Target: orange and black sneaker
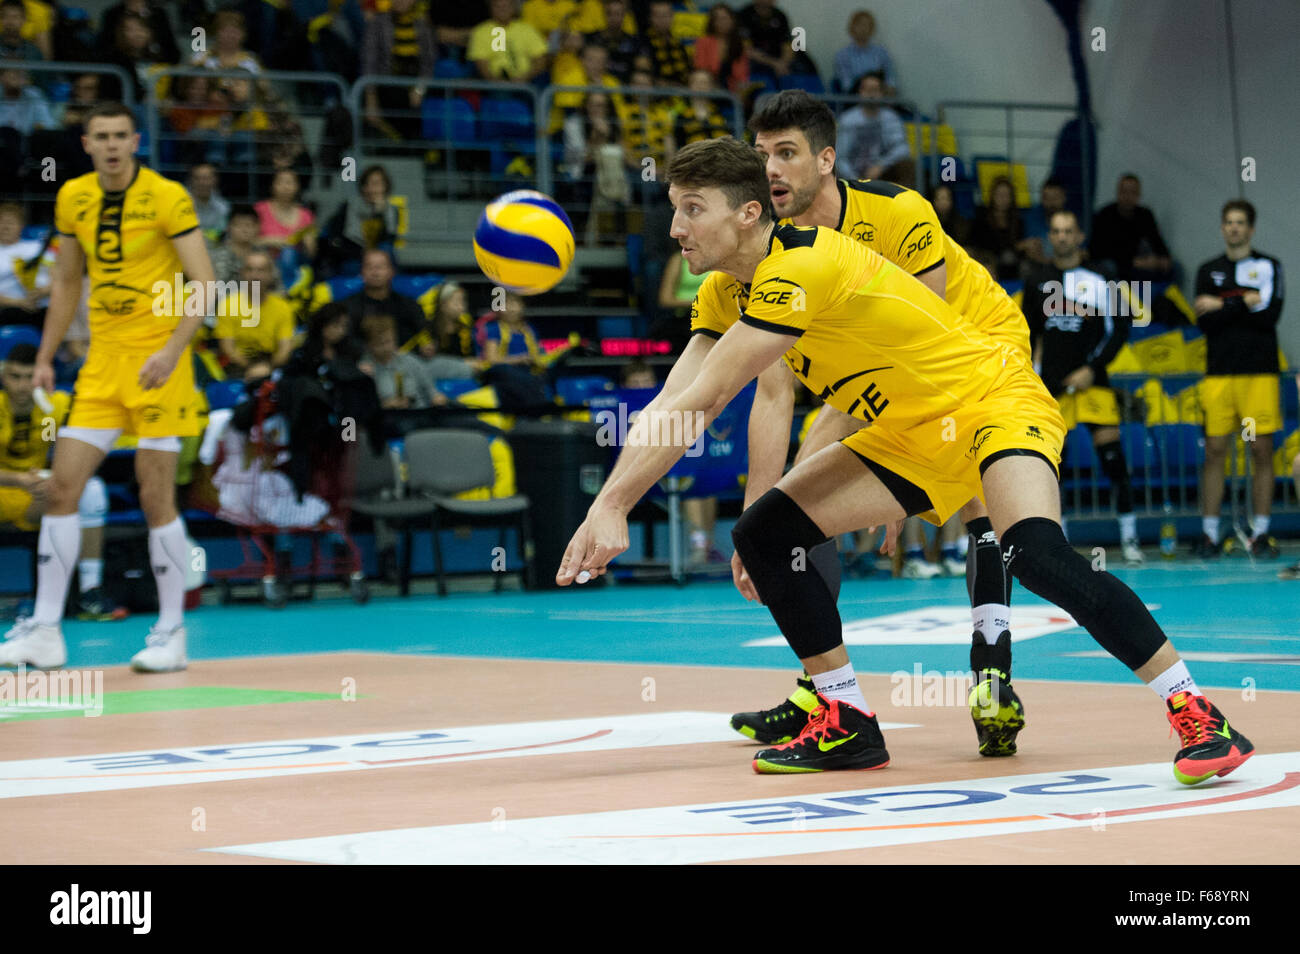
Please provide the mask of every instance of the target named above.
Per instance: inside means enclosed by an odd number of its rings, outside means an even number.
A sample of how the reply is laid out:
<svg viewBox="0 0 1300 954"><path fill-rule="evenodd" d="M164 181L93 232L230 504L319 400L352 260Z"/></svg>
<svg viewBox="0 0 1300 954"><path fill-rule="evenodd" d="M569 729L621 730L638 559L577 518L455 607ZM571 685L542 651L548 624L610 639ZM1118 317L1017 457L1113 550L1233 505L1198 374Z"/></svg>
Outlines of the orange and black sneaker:
<svg viewBox="0 0 1300 954"><path fill-rule="evenodd" d="M780 745L791 741L801 734L808 722L811 713L820 705L812 680L806 674L797 679L797 688L783 703L771 709L754 712L744 712L733 715L731 719L731 727L741 734L765 745Z"/></svg>
<svg viewBox="0 0 1300 954"><path fill-rule="evenodd" d="M758 751L753 760L754 770L760 774L779 774L845 770L877 769L887 767L890 759L875 715L866 713L848 703L817 696L818 704L800 735L789 743Z"/></svg>
<svg viewBox="0 0 1300 954"><path fill-rule="evenodd" d="M1194 785L1216 775L1224 776L1236 769L1254 753L1254 746L1245 736L1230 727L1227 721L1205 696L1181 692L1173 695L1167 702L1171 734L1176 730L1183 746L1175 757L1173 771L1178 781L1188 785Z"/></svg>

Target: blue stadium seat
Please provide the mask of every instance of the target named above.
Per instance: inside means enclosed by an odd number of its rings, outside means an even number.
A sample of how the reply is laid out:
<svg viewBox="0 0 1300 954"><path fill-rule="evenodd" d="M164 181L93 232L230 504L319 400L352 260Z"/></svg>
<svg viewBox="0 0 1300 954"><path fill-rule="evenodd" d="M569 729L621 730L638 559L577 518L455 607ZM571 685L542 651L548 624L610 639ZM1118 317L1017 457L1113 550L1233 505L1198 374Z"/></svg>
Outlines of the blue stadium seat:
<svg viewBox="0 0 1300 954"><path fill-rule="evenodd" d="M422 105L422 137L427 140L444 141L460 144L467 144L475 141L475 118L473 109L468 102L460 98L445 99L441 98L427 98Z"/></svg>
<svg viewBox="0 0 1300 954"><path fill-rule="evenodd" d="M473 379L439 379L434 382L436 388L449 399L455 399L468 392L480 387L479 383Z"/></svg>
<svg viewBox="0 0 1300 954"><path fill-rule="evenodd" d="M43 225L29 225L24 227L21 233L21 239L25 241L39 241L43 242L50 231L50 227Z"/></svg>
<svg viewBox="0 0 1300 954"><path fill-rule="evenodd" d="M484 141L497 142L503 140L515 140L530 144L534 138L534 128L532 111L525 104L516 100L500 98L486 99L481 106L478 117L479 130Z"/></svg>
<svg viewBox="0 0 1300 954"><path fill-rule="evenodd" d="M555 383L556 394L565 405L572 406L586 405L592 395L612 391L616 388L614 381L604 376L586 375L587 376L564 377L558 378Z"/></svg>
<svg viewBox="0 0 1300 954"><path fill-rule="evenodd" d="M472 65L450 57L442 57L435 63L433 79L455 79L474 78L474 69Z"/></svg>
<svg viewBox="0 0 1300 954"><path fill-rule="evenodd" d="M216 410L232 408L243 398L245 391L243 382L239 380L227 380L223 381L215 381L208 385L205 391L210 410Z"/></svg>
<svg viewBox="0 0 1300 954"><path fill-rule="evenodd" d="M0 327L0 360L6 358L10 350L18 344L30 344L35 347L40 347L41 334L39 330L33 327L25 325L6 325Z"/></svg>

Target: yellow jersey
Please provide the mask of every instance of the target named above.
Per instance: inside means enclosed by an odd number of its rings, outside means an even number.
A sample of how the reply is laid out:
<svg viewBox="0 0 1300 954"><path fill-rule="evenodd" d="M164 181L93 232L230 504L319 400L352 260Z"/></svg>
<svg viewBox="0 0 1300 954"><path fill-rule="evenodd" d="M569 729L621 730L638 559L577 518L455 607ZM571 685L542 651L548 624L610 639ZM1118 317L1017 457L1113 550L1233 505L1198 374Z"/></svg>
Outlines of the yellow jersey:
<svg viewBox="0 0 1300 954"><path fill-rule="evenodd" d="M994 278L943 231L931 204L917 191L880 180L837 180L841 203L841 216L836 230L857 240L916 277L943 264L947 265L945 301L984 332L1018 346L1027 360L1030 354L1029 331L1022 313ZM790 219L783 219L780 224L790 224Z"/></svg>
<svg viewBox="0 0 1300 954"><path fill-rule="evenodd" d="M260 354L273 355L281 342L291 340L295 332L295 321L293 309L287 300L279 294L270 293L261 297L259 307L255 310L246 295L241 295L237 307L231 299L226 299L218 309L214 338L232 338L237 348L247 361Z"/></svg>
<svg viewBox="0 0 1300 954"><path fill-rule="evenodd" d="M46 467L50 452L54 445L55 431L67 419L72 397L67 392L57 391L47 394L54 409L50 415L34 404L29 414L16 418L9 395L0 389L0 470L20 471L24 472Z"/></svg>
<svg viewBox="0 0 1300 954"><path fill-rule="evenodd" d="M692 305L692 332L719 338L738 321L766 330L799 336L783 357L795 376L826 403L861 421L898 431L939 418L986 396L1005 369L1010 348L981 332L971 322L882 255L832 229L776 226L768 251L748 286L721 272L710 273Z"/></svg>
<svg viewBox="0 0 1300 954"><path fill-rule="evenodd" d="M176 313L173 288L181 279L182 266L171 240L200 227L190 196L181 185L137 164L135 176L122 192L106 193L94 171L66 182L56 195L55 227L62 241L76 240L84 251L91 287L89 302L90 340L94 348L116 352L154 352L164 344L183 315ZM153 286L165 281L169 292L160 296Z"/></svg>

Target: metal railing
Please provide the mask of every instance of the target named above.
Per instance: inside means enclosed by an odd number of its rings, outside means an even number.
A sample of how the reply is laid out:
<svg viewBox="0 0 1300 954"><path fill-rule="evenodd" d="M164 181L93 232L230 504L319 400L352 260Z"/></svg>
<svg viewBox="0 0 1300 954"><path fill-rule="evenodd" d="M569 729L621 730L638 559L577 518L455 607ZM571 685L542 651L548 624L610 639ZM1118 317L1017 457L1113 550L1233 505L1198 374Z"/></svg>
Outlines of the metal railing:
<svg viewBox="0 0 1300 954"><path fill-rule="evenodd" d="M1036 199L1035 189L1050 172L1062 124L1072 119L1086 119L1076 105L1006 101L945 100L938 103L935 110L935 123L952 126L962 154L974 156L1000 149L1010 167L1020 164L1026 165L1032 206ZM1083 195L1070 197L1079 205L1084 233L1090 234L1092 183L1089 163L1091 127L1083 120L1081 126L1081 154L1078 158ZM994 117L993 128L963 125L953 118L964 111L974 111L985 115L1001 113L1001 126ZM1050 128L1035 120L1053 113L1062 117ZM932 160L937 166L942 157L938 150L937 138L931 138ZM1031 170L1044 170L1041 175L1028 174ZM1040 147L1048 143L1045 159Z"/></svg>

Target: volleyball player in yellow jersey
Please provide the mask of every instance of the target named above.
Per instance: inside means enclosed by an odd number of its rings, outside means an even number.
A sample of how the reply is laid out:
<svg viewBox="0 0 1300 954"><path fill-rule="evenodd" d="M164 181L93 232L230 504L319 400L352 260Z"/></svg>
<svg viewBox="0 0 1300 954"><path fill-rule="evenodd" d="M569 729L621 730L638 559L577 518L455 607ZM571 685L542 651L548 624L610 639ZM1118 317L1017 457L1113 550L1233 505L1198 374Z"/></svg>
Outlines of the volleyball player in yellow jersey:
<svg viewBox="0 0 1300 954"><path fill-rule="evenodd" d="M1030 360L1029 329L1022 313L989 273L944 233L929 202L917 192L887 182L842 180L835 177L836 124L828 105L802 91L786 91L768 98L749 121L757 150L765 161L774 211L782 223L833 228L869 247L911 274L985 332ZM967 587L971 605L973 633L970 661L976 682L969 701L980 754L1006 757L1016 753L1016 737L1025 724L1024 708L1010 684L1012 655L1009 629L1011 578L1003 566L1000 549L983 505L977 497L961 508L960 516L971 537L967 565ZM734 714L732 728L763 743L783 742L798 734L816 702L806 674L788 699L772 709ZM793 412L788 375L779 366L760 378L749 441L778 441L784 455L787 430L778 425ZM828 405L823 408L796 454L796 464L861 427L862 423ZM812 561L836 596L839 590L840 568L833 540L812 554ZM782 475L777 471L747 481L745 506L758 499ZM755 597L738 558L732 558L737 586L749 600ZM896 528L890 528L886 546L892 551Z"/></svg>
<svg viewBox="0 0 1300 954"><path fill-rule="evenodd" d="M693 272L716 270L701 287L691 342L670 373L669 385L640 415L614 469L570 542L556 578L561 586L599 574L628 546L627 513L744 386L781 359L797 378L839 411L867 425L800 463L743 512L732 537L754 588L814 682L819 704L796 740L756 754L753 767L761 773L879 768L890 760L875 717L862 696L846 650L834 597L819 573L808 573L805 553L841 532L924 514L940 522L977 495L985 500L1009 570L1031 591L1062 607L1164 699L1184 745L1175 758L1174 775L1188 785L1237 768L1254 749L1200 693L1186 666L1136 594L1111 574L1097 571L1068 545L1060 525L1057 473L1065 429L1056 401L1013 348L983 333L911 276L869 249L831 229L776 226L769 213L769 189L763 162L749 146L730 138L684 146L668 166L669 196L675 210L671 232ZM650 441L664 420L695 422L699 427L678 427L679 441ZM752 467L780 467L761 450Z"/></svg>
<svg viewBox="0 0 1300 954"><path fill-rule="evenodd" d="M93 161L94 171L64 183L56 198L55 226L60 238L49 307L33 375L33 386L54 390L52 359L66 333L81 293L83 273L90 274L90 348L76 382L71 413L56 442L49 502L39 530L37 595L34 614L10 630L0 651L0 665L48 668L64 665L67 656L60 625L70 575L78 560L79 536L77 505L83 488L119 435L125 431L138 436L135 464L141 506L149 527L150 560L159 592L160 616L131 665L141 671L173 671L187 666L182 610L190 547L175 504L175 478L180 439L199 433L189 342L205 316L211 314L214 275L190 197L182 186L138 165L134 157L140 141L131 112L119 103L106 103L87 112L82 146ZM197 281L201 298L176 310L177 284ZM159 295L159 282L169 290Z"/></svg>

